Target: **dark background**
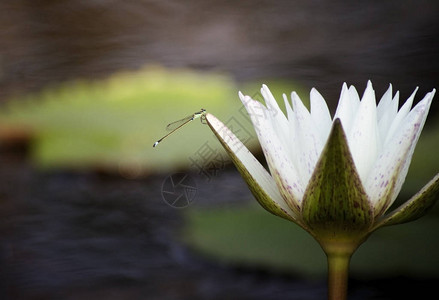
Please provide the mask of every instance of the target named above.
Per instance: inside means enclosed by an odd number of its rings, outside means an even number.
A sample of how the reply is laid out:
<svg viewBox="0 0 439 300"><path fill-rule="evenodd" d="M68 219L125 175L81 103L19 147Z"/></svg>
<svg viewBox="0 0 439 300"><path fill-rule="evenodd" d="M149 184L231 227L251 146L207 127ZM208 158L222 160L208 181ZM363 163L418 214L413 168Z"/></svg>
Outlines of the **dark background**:
<svg viewBox="0 0 439 300"><path fill-rule="evenodd" d="M390 83L406 97L419 85L419 96L439 86L439 18L439 1L342 1L338 0L264 1L197 1L85 0L79 1L2 0L0 4L0 101L6 101L10 97L38 91L48 86L77 78L93 79L104 78L117 71L136 70L149 63L159 63L168 67L180 67L229 72L238 82L271 77L291 79L307 87L316 87L333 105L338 98L342 82L356 85L361 92L370 78L380 96ZM313 281L286 274L219 264L195 256L177 241L176 235L182 223L179 211L169 209L161 200L158 188L164 179L162 175L151 176L146 179L128 180L102 172L77 173L66 170L46 172L35 169L27 160L26 145L0 151L0 275L0 299L223 299L231 297L235 299L323 299L327 289L324 278ZM351 279L351 299L402 299L436 292L436 279L415 280L405 275L379 279L373 281ZM234 171L225 171L224 181L216 184L229 185L225 192L209 186L219 199L227 199L231 194L249 193ZM439 107L434 101L431 111L437 111Z"/></svg>
<svg viewBox="0 0 439 300"><path fill-rule="evenodd" d="M85 1L30 1L18 0L0 2L0 94L3 99L10 93L37 90L48 84L78 77L94 78L107 76L112 72L125 69L134 70L147 63L160 63L166 66L228 71L239 80L272 77L291 78L309 87L315 86L329 99L338 99L341 83L345 81L362 89L370 78L373 82L379 96L391 83L406 96L419 84L421 95L438 85L438 43L439 24L437 17L439 5L436 1L329 1L325 0L281 1L143 1Z"/></svg>

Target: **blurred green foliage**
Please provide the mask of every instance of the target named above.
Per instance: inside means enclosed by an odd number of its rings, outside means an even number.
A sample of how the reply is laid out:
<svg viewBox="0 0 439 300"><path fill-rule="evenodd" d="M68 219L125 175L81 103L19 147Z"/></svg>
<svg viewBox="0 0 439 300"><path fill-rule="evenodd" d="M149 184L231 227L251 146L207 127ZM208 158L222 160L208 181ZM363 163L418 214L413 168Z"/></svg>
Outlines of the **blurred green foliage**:
<svg viewBox="0 0 439 300"><path fill-rule="evenodd" d="M194 251L212 259L228 264L253 268L258 268L310 277L324 277L326 273L326 259L323 252L317 242L306 232L295 224L270 214L257 205L248 207L220 209L191 209L186 212L187 226L183 233L183 239ZM351 263L351 275L358 277L402 276L439 277L439 240L436 235L439 227L439 219L426 217L415 222L383 228L373 233L365 243L354 254Z"/></svg>
<svg viewBox="0 0 439 300"><path fill-rule="evenodd" d="M150 66L136 72L117 73L105 80L88 81L80 80L45 89L40 93L29 95L8 101L0 110L0 133L10 130L16 132L21 130L32 137L32 158L34 163L43 168L59 167L76 169L92 167L125 172L132 175L186 168L191 166L191 159L206 142L214 151L225 153L207 126L201 125L198 120L182 128L180 132L163 141L157 148L152 148L152 144L167 133L165 129L167 124L185 117L203 108L214 114L225 123L232 121L237 129L241 127L250 133L252 137L246 144L249 148L257 148L257 139L248 117L236 93L240 87L244 93L259 98L260 83L244 83L239 86L229 77L223 74L207 73L181 69L167 69L157 66ZM288 81L268 80L274 93L281 97L280 91L295 89Z"/></svg>
<svg viewBox="0 0 439 300"><path fill-rule="evenodd" d="M427 118L426 128L423 131L416 147L414 153L409 171L401 192L402 196L402 200L406 200L419 190L432 178L439 172L439 156L437 152L439 148L439 124L438 120Z"/></svg>
<svg viewBox="0 0 439 300"><path fill-rule="evenodd" d="M197 124L191 124L191 128L184 128L180 134L168 139L157 149L152 149L152 144L165 133L166 124L197 111L202 107L223 114L236 110L240 104L233 100L236 88L233 82L225 76L214 74L204 74L183 70L169 71L160 67L149 67L137 72L118 73L106 80L69 82L53 88L49 88L38 94L10 101L2 110L0 118L2 126L21 127L31 131L33 138L33 160L41 167L97 167L111 169L125 168L133 171L140 170L149 172L187 166L187 159L211 134L207 127Z"/></svg>

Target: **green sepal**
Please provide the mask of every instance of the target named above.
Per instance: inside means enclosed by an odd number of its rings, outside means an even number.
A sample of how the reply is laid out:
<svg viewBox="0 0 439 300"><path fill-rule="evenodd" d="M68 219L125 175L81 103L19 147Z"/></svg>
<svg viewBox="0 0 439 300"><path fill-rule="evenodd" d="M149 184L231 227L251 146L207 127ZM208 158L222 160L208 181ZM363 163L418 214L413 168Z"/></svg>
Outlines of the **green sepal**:
<svg viewBox="0 0 439 300"><path fill-rule="evenodd" d="M393 225L410 222L415 220L421 217L427 213L434 205L439 198L439 172L434 178L409 200L393 211L387 215L384 216L379 219L374 227L374 229L384 226Z"/></svg>
<svg viewBox="0 0 439 300"><path fill-rule="evenodd" d="M302 215L305 222L315 237L320 241L330 239L350 240L351 238L363 236L367 233L373 222L373 212L367 196L355 167L340 120L336 119L333 124L328 140L316 165L314 172L306 189L302 205Z"/></svg>
<svg viewBox="0 0 439 300"><path fill-rule="evenodd" d="M297 219L294 212L290 209L283 199L274 180L261 164L245 146L224 124L211 114L206 114L206 119L207 123L226 151L234 164L247 184L251 192L262 207L273 214L294 222L298 224L300 223Z"/></svg>

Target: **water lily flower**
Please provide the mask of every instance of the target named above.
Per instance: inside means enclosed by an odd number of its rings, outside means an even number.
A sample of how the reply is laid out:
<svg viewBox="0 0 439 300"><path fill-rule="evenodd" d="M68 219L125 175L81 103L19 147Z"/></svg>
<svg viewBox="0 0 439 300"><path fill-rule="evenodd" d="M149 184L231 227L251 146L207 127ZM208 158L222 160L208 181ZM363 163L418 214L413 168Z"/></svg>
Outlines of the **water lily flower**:
<svg viewBox="0 0 439 300"><path fill-rule="evenodd" d="M269 212L298 224L312 235L320 243L328 258L329 284L329 299L342 299L346 297L348 265L351 255L370 234L380 227L412 221L424 215L435 202L439 191L439 173L424 188L405 203L391 213L385 214L397 197L405 180L413 153L427 116L435 91L426 94L424 98L412 108L416 90L399 109L399 93L393 94L391 85L377 105L373 86L369 81L361 99L355 88L343 84L340 98L334 117L330 113L325 100L315 88L310 91L310 112L295 92L291 93L291 100L284 95L286 116L282 111L267 86L263 85L261 92L266 105L240 93L240 98L250 116L267 162L269 173L263 166L227 127L212 114L206 114L206 121L228 153L258 202Z"/></svg>

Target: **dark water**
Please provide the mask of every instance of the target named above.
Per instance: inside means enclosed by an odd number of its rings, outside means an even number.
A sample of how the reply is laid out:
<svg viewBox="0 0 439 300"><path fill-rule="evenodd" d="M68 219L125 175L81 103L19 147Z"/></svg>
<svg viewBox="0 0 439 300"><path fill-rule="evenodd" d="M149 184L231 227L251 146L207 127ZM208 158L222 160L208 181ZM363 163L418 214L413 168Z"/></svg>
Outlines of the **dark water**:
<svg viewBox="0 0 439 300"><path fill-rule="evenodd" d="M314 0L280 1L239 1L217 0L213 1L141 0L75 0L17 0L13 1L0 1L0 97L39 89L48 84L79 77L92 78L106 77L113 72L121 70L134 70L148 63L159 63L172 67L189 67L206 70L228 71L239 80L267 77L281 77L292 78L306 86L315 86L329 99L337 99L343 81L357 85L361 91L369 78L373 81L379 96L391 82L406 98L418 84L422 95L439 85L439 22L437 16L439 12L439 2L426 0L414 1L396 0L378 1Z"/></svg>
<svg viewBox="0 0 439 300"><path fill-rule="evenodd" d="M45 173L34 169L21 158L3 150L0 161L0 299L198 299L324 299L326 294L325 278L310 280L295 276L235 265L224 265L198 256L180 242L179 236L183 225L182 210L173 209L164 203L160 195L160 188L165 176L155 176L145 179L131 180L95 172L82 173L58 172ZM418 299L429 296L436 291L437 279L420 279L405 277L377 278L373 281L350 279L350 299ZM201 205L234 205L222 199L242 199L249 193L236 171L226 170L211 184L194 176L201 183L197 199Z"/></svg>
<svg viewBox="0 0 439 300"><path fill-rule="evenodd" d="M419 84L421 94L439 86L438 1L422 1L299 1L181 1L18 0L0 2L0 100L12 95L38 90L48 85L76 78L103 78L116 71L137 69L147 63L160 63L170 67L190 67L205 70L227 71L239 80L281 76L295 79L307 86L316 86L326 96L336 99L343 80L364 87L367 79L372 79L379 95L391 81L406 96ZM183 225L181 211L170 208L161 200L160 189L164 176L159 175L140 180L131 180L93 172L81 174L64 171L46 173L34 169L17 150L0 151L0 299L303 299L323 299L326 292L325 279L310 281L299 277L234 266L226 266L198 257L178 241L179 233ZM437 280L396 277L373 281L351 280L351 299L419 299L436 292ZM229 193L249 193L236 172L229 170L213 185L206 185L204 193L217 196L207 201L217 202L232 198ZM221 193L216 186L228 187Z"/></svg>

